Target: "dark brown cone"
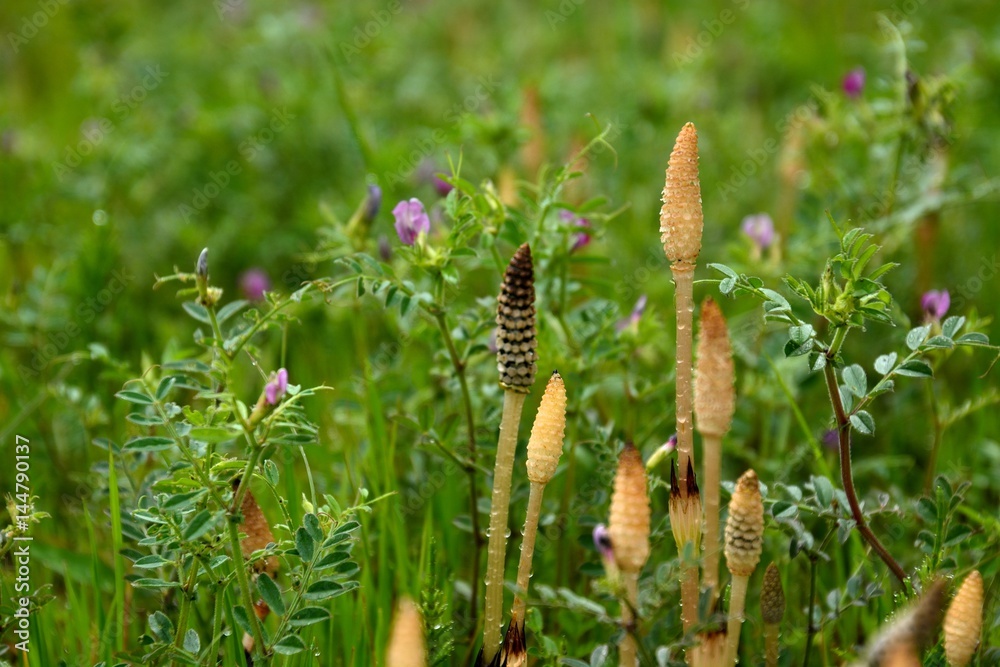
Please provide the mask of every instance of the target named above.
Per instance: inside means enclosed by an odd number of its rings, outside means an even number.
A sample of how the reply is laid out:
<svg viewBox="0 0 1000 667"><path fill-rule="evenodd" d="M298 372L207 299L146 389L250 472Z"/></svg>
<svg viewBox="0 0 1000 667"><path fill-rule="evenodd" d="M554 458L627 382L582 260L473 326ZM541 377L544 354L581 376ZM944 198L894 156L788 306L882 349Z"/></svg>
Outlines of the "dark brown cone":
<svg viewBox="0 0 1000 667"><path fill-rule="evenodd" d="M268 522L256 501L251 491L248 489L243 498L241 508L243 516L243 525L241 530L248 536L241 541L241 549L244 559L248 559L254 552L265 548L268 544L276 542ZM278 569L278 558L271 556L254 563L254 572L265 572L273 578ZM234 492L238 489L240 482L234 479L233 484Z"/></svg>
<svg viewBox="0 0 1000 667"><path fill-rule="evenodd" d="M537 368L536 314L533 265L530 247L525 243L515 253L507 267L498 298L497 319L497 359L501 386L508 390L527 393L533 384Z"/></svg>

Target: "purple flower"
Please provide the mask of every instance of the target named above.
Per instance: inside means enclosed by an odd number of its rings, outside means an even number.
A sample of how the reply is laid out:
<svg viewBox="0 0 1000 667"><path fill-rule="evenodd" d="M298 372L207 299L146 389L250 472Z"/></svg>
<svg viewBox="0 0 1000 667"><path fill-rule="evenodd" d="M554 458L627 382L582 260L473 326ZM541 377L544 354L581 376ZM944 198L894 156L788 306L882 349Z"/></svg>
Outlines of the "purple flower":
<svg viewBox="0 0 1000 667"><path fill-rule="evenodd" d="M400 201L392 211L395 218L395 228L400 240L403 244L412 246L415 242L420 233L428 233L430 229L430 221L423 204L416 198Z"/></svg>
<svg viewBox="0 0 1000 667"><path fill-rule="evenodd" d="M858 97L862 94L865 82L865 70L861 66L852 70L846 74L842 82L842 88L845 94L850 98L854 99Z"/></svg>
<svg viewBox="0 0 1000 667"><path fill-rule="evenodd" d="M240 289L244 297L251 301L261 301L264 297L264 293L270 291L272 287L271 282L266 272L259 268L255 267L247 270L241 274L239 281Z"/></svg>
<svg viewBox="0 0 1000 667"><path fill-rule="evenodd" d="M595 547L604 561L613 561L614 556L612 543L610 533L604 524L599 524L594 527L592 535Z"/></svg>
<svg viewBox="0 0 1000 667"><path fill-rule="evenodd" d="M560 218L564 223L586 229L590 229L591 225L587 219L577 216L572 212L563 208L559 213ZM570 252L574 252L588 245L592 239L590 234L585 231L580 231L574 235L574 240Z"/></svg>
<svg viewBox="0 0 1000 667"><path fill-rule="evenodd" d="M928 318L932 320L938 321L948 312L950 305L950 296L948 290L931 290L922 295L921 300L921 307Z"/></svg>
<svg viewBox="0 0 1000 667"><path fill-rule="evenodd" d="M286 368L281 368L272 377L265 387L265 396L266 400L269 405L276 405L287 391L288 383L288 374Z"/></svg>
<svg viewBox="0 0 1000 667"><path fill-rule="evenodd" d="M434 176L432 183L435 190L441 197L446 197L454 188L454 186L438 176Z"/></svg>
<svg viewBox="0 0 1000 667"><path fill-rule="evenodd" d="M837 430L833 429L825 431L821 440L822 444L829 449L836 450L839 448L839 435Z"/></svg>
<svg viewBox="0 0 1000 667"><path fill-rule="evenodd" d="M637 327L640 320L645 310L647 302L647 297L644 293L638 299L629 316L620 320L616 325L616 331L620 333L631 326Z"/></svg>
<svg viewBox="0 0 1000 667"><path fill-rule="evenodd" d="M750 238L760 250L764 250L772 245L776 237L773 220L767 213L760 213L753 215L749 215L743 218L741 225L742 232Z"/></svg>
<svg viewBox="0 0 1000 667"><path fill-rule="evenodd" d="M653 470L676 449L677 441L677 434L675 433L655 451L646 462L646 470Z"/></svg>
<svg viewBox="0 0 1000 667"><path fill-rule="evenodd" d="M378 250L380 259L384 262L388 263L392 257L392 249L386 234L381 234L378 239Z"/></svg>

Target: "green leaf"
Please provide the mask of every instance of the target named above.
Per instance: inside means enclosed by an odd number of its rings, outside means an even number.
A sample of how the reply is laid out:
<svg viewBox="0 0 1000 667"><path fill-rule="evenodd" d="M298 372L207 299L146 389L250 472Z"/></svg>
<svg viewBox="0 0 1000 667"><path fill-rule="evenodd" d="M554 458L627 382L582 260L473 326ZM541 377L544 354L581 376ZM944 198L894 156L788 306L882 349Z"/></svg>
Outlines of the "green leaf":
<svg viewBox="0 0 1000 667"><path fill-rule="evenodd" d="M734 289L736 285L736 280L730 277L726 277L720 281L719 286L720 293L724 295L729 295Z"/></svg>
<svg viewBox="0 0 1000 667"><path fill-rule="evenodd" d="M329 580L321 580L312 584L303 595L304 599L314 601L329 599L340 595L345 592L345 586L335 581Z"/></svg>
<svg viewBox="0 0 1000 667"><path fill-rule="evenodd" d="M314 566L314 571L319 571L330 568L350 559L350 554L342 551L336 551L326 555L317 562Z"/></svg>
<svg viewBox="0 0 1000 667"><path fill-rule="evenodd" d="M971 332L963 335L955 341L956 344L965 345L989 345L990 343L987 335L977 332Z"/></svg>
<svg viewBox="0 0 1000 667"><path fill-rule="evenodd" d="M245 633L249 634L253 634L250 618L245 608L240 605L233 606L233 615L236 622Z"/></svg>
<svg viewBox="0 0 1000 667"><path fill-rule="evenodd" d="M196 631L192 628L187 630L184 637L183 646L185 650L192 654L197 655L200 651L201 646L199 637Z"/></svg>
<svg viewBox="0 0 1000 667"><path fill-rule="evenodd" d="M812 476L812 482L819 506L825 508L830 506L832 502L834 494L832 484L829 479L823 476Z"/></svg>
<svg viewBox="0 0 1000 667"><path fill-rule="evenodd" d="M185 526L182 532L182 538L186 541L194 541L200 538L208 532L212 526L213 515L209 510L204 509L192 518L190 522Z"/></svg>
<svg viewBox="0 0 1000 667"><path fill-rule="evenodd" d="M942 335L932 337L924 343L923 348L938 348L949 349L954 346L954 342L949 338Z"/></svg>
<svg viewBox="0 0 1000 667"><path fill-rule="evenodd" d="M788 329L790 339L796 343L801 345L812 338L815 332L814 328L808 324L804 324L802 325L792 326Z"/></svg>
<svg viewBox="0 0 1000 667"><path fill-rule="evenodd" d="M224 323L234 315L249 304L249 301L245 300L237 300L227 304L218 311L217 316L217 321L220 325Z"/></svg>
<svg viewBox="0 0 1000 667"><path fill-rule="evenodd" d="M280 616L284 615L286 610L280 590L276 584L267 573L262 573L258 576L257 583L257 588L262 598L274 613Z"/></svg>
<svg viewBox="0 0 1000 667"><path fill-rule="evenodd" d="M296 531L294 536L295 540L296 550L301 560L308 562L312 560L315 550L315 542L309 532L303 527L299 527Z"/></svg>
<svg viewBox="0 0 1000 667"><path fill-rule="evenodd" d="M263 469L263 473L264 477L271 486L276 486L279 482L279 471L277 466L273 460L269 459L264 462Z"/></svg>
<svg viewBox="0 0 1000 667"><path fill-rule="evenodd" d="M192 492L176 494L169 497L160 505L165 510L177 511L188 507L197 502L197 500L207 493L207 489L202 488Z"/></svg>
<svg viewBox="0 0 1000 667"><path fill-rule="evenodd" d="M172 623L166 615L159 611L155 611L149 616L148 621L151 632L161 641L165 643L169 643L173 641L174 628Z"/></svg>
<svg viewBox="0 0 1000 667"><path fill-rule="evenodd" d="M930 325L925 325L920 327L917 327L908 332L906 339L906 344L909 349L916 351L921 345L927 337L931 328Z"/></svg>
<svg viewBox="0 0 1000 667"><path fill-rule="evenodd" d="M858 412L850 416L850 421L853 427L860 433L867 435L873 435L875 428L874 418L866 411L860 409Z"/></svg>
<svg viewBox="0 0 1000 667"><path fill-rule="evenodd" d="M810 353L814 346L814 339L808 339L801 343L796 343L796 341L790 339L786 343L783 351L785 356L790 358L791 357L801 356Z"/></svg>
<svg viewBox="0 0 1000 667"><path fill-rule="evenodd" d="M955 334L961 329L965 322L965 317L961 316L950 316L942 323L942 334L949 338L954 338Z"/></svg>
<svg viewBox="0 0 1000 667"><path fill-rule="evenodd" d="M140 558L133 563L134 567L142 569L149 569L158 568L163 566L172 564L172 561L170 561L157 554L152 554Z"/></svg>
<svg viewBox="0 0 1000 667"><path fill-rule="evenodd" d="M882 375L885 375L891 371L895 364L897 359L897 354L893 352L891 353L882 355L877 358L874 365L875 370Z"/></svg>
<svg viewBox="0 0 1000 667"><path fill-rule="evenodd" d="M211 325L211 320L206 309L196 302L184 302L182 306L187 313L194 319L204 324Z"/></svg>
<svg viewBox="0 0 1000 667"><path fill-rule="evenodd" d="M160 589L179 588L179 583L168 581L156 578L140 578L133 581L132 582L133 587L137 588Z"/></svg>
<svg viewBox="0 0 1000 667"><path fill-rule="evenodd" d="M846 385L852 394L859 398L863 398L867 393L867 378L865 372L861 366L857 364L853 364L843 369L842 373L842 377Z"/></svg>
<svg viewBox="0 0 1000 667"><path fill-rule="evenodd" d="M296 635L287 635L271 647L276 654L286 655L292 655L305 650L306 646L300 637Z"/></svg>
<svg viewBox="0 0 1000 667"><path fill-rule="evenodd" d="M233 439L239 435L239 431L234 428L219 426L210 427L204 426L192 427L188 435L193 439L208 443L218 443Z"/></svg>
<svg viewBox="0 0 1000 667"><path fill-rule="evenodd" d="M295 612L289 619L289 624L293 627L305 626L325 621L330 618L330 614L328 610L324 608L315 606L306 606Z"/></svg>
<svg viewBox="0 0 1000 667"><path fill-rule="evenodd" d="M174 376L169 376L162 378L156 390L155 394L158 401L163 401L167 396L179 379L184 379Z"/></svg>
<svg viewBox="0 0 1000 667"><path fill-rule="evenodd" d="M708 263L708 268L718 271L728 277L733 279L734 281L738 279L738 274L734 270L727 266L723 264L717 263Z"/></svg>
<svg viewBox="0 0 1000 667"><path fill-rule="evenodd" d="M157 415L149 415L137 412L127 414L126 419L130 422L142 426L156 426L163 425L164 421Z"/></svg>
<svg viewBox="0 0 1000 667"><path fill-rule="evenodd" d="M155 436L148 436L135 438L127 442L123 447L123 451L142 452L153 452L166 450L173 446L174 442L171 438Z"/></svg>
<svg viewBox="0 0 1000 667"><path fill-rule="evenodd" d="M937 505L929 498L923 497L918 499L916 509L919 516L926 522L930 524L935 524L937 521Z"/></svg>
<svg viewBox="0 0 1000 667"><path fill-rule="evenodd" d="M933 372L929 365L924 361L917 359L913 359L902 364L895 372L900 375L908 377L927 378L933 377Z"/></svg>
<svg viewBox="0 0 1000 667"><path fill-rule="evenodd" d="M320 542L323 538L323 532L318 517L312 513L307 513L303 518L303 524L306 529L315 542Z"/></svg>
<svg viewBox="0 0 1000 667"><path fill-rule="evenodd" d="M133 403L141 405L151 405L155 402L150 396L143 392L131 390L124 390L116 393L115 396L120 399Z"/></svg>

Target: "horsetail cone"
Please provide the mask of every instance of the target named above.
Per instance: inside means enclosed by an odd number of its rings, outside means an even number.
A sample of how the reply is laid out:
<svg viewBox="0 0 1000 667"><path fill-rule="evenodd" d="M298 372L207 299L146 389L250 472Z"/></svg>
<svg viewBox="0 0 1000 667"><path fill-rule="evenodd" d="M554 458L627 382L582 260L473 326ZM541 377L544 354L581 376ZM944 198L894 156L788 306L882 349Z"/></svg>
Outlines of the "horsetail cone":
<svg viewBox="0 0 1000 667"><path fill-rule="evenodd" d="M738 480L729 504L729 515L725 529L725 552L728 569L733 576L750 577L759 562L762 552L764 525L764 510L757 474L752 469L745 472Z"/></svg>
<svg viewBox="0 0 1000 667"><path fill-rule="evenodd" d="M386 667L426 667L426 651L423 633L423 621L420 612L412 600L403 597L398 604L392 624L385 662Z"/></svg>
<svg viewBox="0 0 1000 667"><path fill-rule="evenodd" d="M953 667L965 667L970 661L975 652L979 642L982 628L983 600L983 580L979 571L972 571L963 582L954 597L946 613L944 623L944 640L945 654L949 664Z"/></svg>
<svg viewBox="0 0 1000 667"><path fill-rule="evenodd" d="M725 319L717 303L710 298L704 302L701 312L701 328L697 348L697 359L695 380L694 409L698 431L704 434L722 436L729 430L735 409L735 376L731 345Z"/></svg>
<svg viewBox="0 0 1000 667"><path fill-rule="evenodd" d="M618 469L615 477L610 509L609 530L617 564L620 570L628 574L637 574L642 568L648 558L650 550L649 541L651 512L645 470L640 453L630 442L620 454Z"/></svg>
<svg viewBox="0 0 1000 667"><path fill-rule="evenodd" d="M537 356L535 296L533 264L530 247L524 243L514 254L506 270L498 299L497 318L497 359L501 385L507 390L527 393L534 382Z"/></svg>
<svg viewBox="0 0 1000 667"><path fill-rule="evenodd" d="M762 584L760 601L762 621L767 625L777 625L781 622L785 609L785 598L779 572L777 566L772 562L766 568Z"/></svg>
<svg viewBox="0 0 1000 667"><path fill-rule="evenodd" d="M700 494L695 474L689 458L687 475L684 483L686 488L682 491L677 479L676 462L672 461L670 482L671 490L668 505L672 534L680 551L686 543L692 543L697 551L701 535L702 508Z"/></svg>
<svg viewBox="0 0 1000 667"><path fill-rule="evenodd" d="M247 535L240 543L243 558L248 560L252 553L265 548L269 544L276 542L270 526L253 495L252 491L248 489L243 498L241 508L243 519L242 531ZM254 563L254 570L259 573L264 572L273 577L278 569L278 559L274 556L270 556ZM234 492L238 489L240 484L239 480L233 480L233 487Z"/></svg>
<svg viewBox="0 0 1000 667"><path fill-rule="evenodd" d="M697 130L690 121L681 130L677 138L666 169L660 216L660 231L666 257L672 264L694 265L700 252L703 227L703 216L698 164Z"/></svg>
<svg viewBox="0 0 1000 667"><path fill-rule="evenodd" d="M527 474L530 482L544 485L548 483L554 475L562 452L566 420L566 408L567 400L564 382L558 372L553 372L541 400L532 428L527 447Z"/></svg>

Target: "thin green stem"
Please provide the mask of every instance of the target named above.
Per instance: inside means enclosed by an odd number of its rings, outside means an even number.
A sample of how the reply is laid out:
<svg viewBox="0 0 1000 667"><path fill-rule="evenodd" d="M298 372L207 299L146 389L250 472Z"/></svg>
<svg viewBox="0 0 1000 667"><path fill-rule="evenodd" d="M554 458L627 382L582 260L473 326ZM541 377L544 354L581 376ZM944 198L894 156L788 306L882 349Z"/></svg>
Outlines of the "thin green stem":
<svg viewBox="0 0 1000 667"><path fill-rule="evenodd" d="M936 470L940 446L943 439L944 426L940 417L938 401L931 382L926 384L930 408L933 429L931 450L925 473L923 493L928 496L932 491Z"/></svg>
<svg viewBox="0 0 1000 667"><path fill-rule="evenodd" d="M815 595L817 572L817 565L818 557L813 554L809 554L810 566L809 595L809 603L807 619L807 628L806 643L804 653L803 667L809 667L810 663L810 657L812 646L812 640L816 629L813 622L815 606Z"/></svg>
<svg viewBox="0 0 1000 667"><path fill-rule="evenodd" d="M180 649L182 648L190 611L192 598L198 573L198 563L192 558L189 568L188 576L181 591L182 594L174 644L175 648ZM176 664L173 659L170 664Z"/></svg>
<svg viewBox="0 0 1000 667"><path fill-rule="evenodd" d="M476 439L474 413L466 373L466 367L457 350L448 325L445 312L439 309L434 316L449 353L451 362L459 382L464 410L467 434L468 465L463 466L467 473L469 488L469 506L473 538L472 573L470 581L472 605L470 611L470 640L475 636L478 624L478 604L481 557L481 552L484 542L479 523L477 479L475 466L476 456Z"/></svg>
<svg viewBox="0 0 1000 667"><path fill-rule="evenodd" d="M227 522L228 526L229 539L232 551L233 565L237 579L240 597L249 619L254 640L254 664L266 664L263 652L264 646L264 638L259 620L254 612L254 607L249 580L247 576L246 567L240 546L239 529L239 515L230 515ZM247 485L241 484L241 488Z"/></svg>

